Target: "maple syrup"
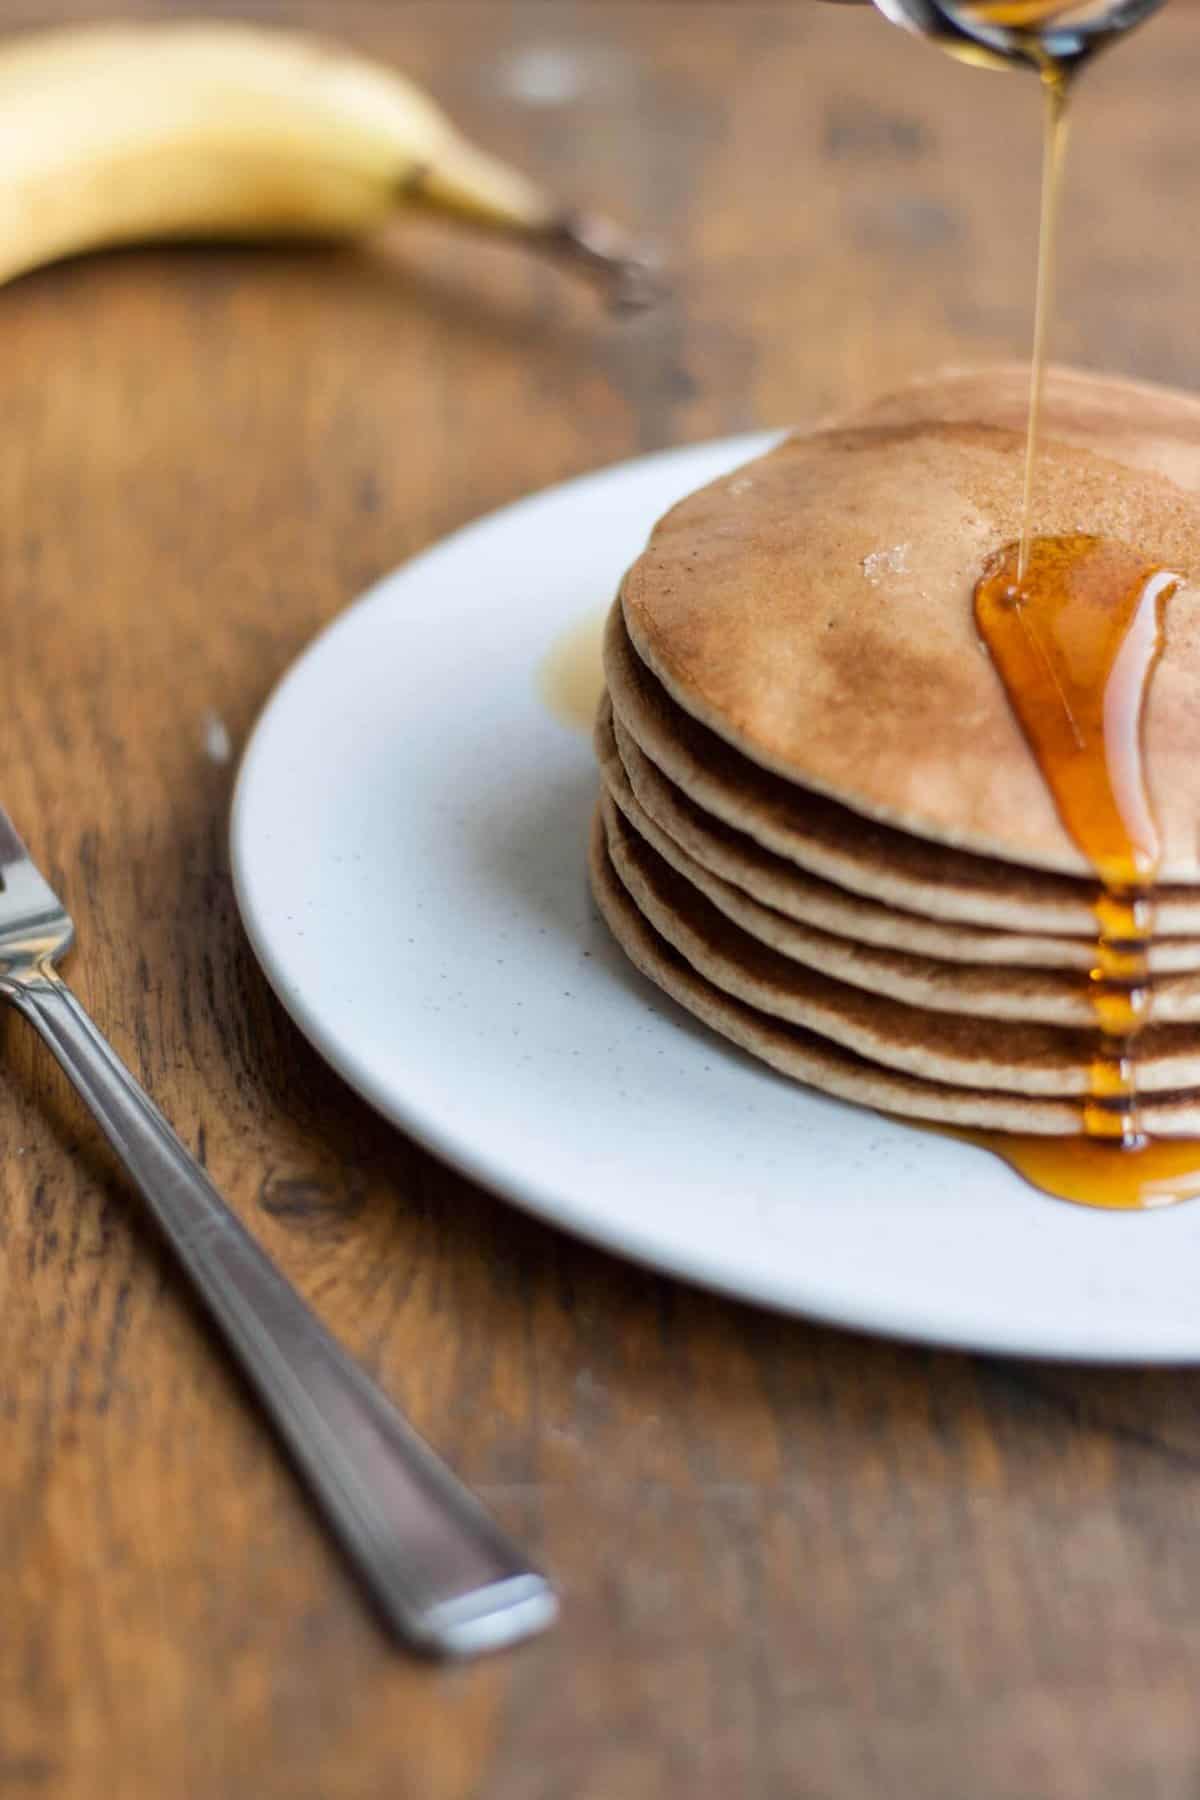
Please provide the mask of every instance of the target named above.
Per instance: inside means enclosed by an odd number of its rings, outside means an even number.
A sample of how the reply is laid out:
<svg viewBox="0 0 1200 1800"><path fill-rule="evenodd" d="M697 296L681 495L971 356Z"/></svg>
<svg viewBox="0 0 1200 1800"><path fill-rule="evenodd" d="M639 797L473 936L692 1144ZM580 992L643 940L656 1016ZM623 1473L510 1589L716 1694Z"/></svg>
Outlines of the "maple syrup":
<svg viewBox="0 0 1200 1800"><path fill-rule="evenodd" d="M604 686L602 646L607 607L572 623L551 646L540 667L538 678L539 691L549 710L564 724L585 733L592 731Z"/></svg>
<svg viewBox="0 0 1200 1800"><path fill-rule="evenodd" d="M1192 1139L1152 1139L1131 1150L1107 1139L964 1131L951 1134L1001 1157L1031 1185L1056 1198L1103 1210L1138 1211L1171 1205L1200 1195L1200 1143Z"/></svg>
<svg viewBox="0 0 1200 1800"><path fill-rule="evenodd" d="M1050 321L1052 315L1058 219L1067 136L1068 80L1056 64L1043 71L1044 115L1043 163L1034 325L1017 576L1026 576L1032 532L1034 483L1041 424Z"/></svg>
<svg viewBox="0 0 1200 1800"><path fill-rule="evenodd" d="M1005 1157L1027 1180L1060 1197L1111 1209L1160 1205L1200 1193L1200 1141L1149 1139L1138 1114L1137 1039L1152 1015L1153 989L1147 966L1161 845L1146 784L1141 745L1143 711L1153 671L1161 652L1165 609L1182 578L1118 542L1081 535L1030 539L1022 572L1020 546L1010 546L991 560L975 591L975 620L1065 827L1102 885L1095 907L1097 938L1089 985L1096 1027L1080 1140L972 1132L969 1139Z"/></svg>
<svg viewBox="0 0 1200 1800"><path fill-rule="evenodd" d="M1024 574L1012 546L991 559L975 592L975 619L1069 834L1098 876L1105 892L1099 935L1116 943L1144 939L1152 922L1150 894L1161 852L1140 753L1142 712L1149 681L1161 650L1163 609L1181 577L1148 563L1141 554L1113 541L1083 534L1033 540Z"/></svg>

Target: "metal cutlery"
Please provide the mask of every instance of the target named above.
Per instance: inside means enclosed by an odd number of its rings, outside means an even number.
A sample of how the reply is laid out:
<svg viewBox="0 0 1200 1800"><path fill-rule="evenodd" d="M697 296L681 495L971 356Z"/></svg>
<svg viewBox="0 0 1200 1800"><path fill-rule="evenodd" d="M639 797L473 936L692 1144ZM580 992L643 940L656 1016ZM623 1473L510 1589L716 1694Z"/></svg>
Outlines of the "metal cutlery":
<svg viewBox="0 0 1200 1800"><path fill-rule="evenodd" d="M225 1205L215 1188L58 975L56 965L74 940L73 921L29 857L6 814L0 807L0 993L34 1026L94 1115L261 1401L332 1528L392 1629L410 1645L433 1654L464 1656L516 1642L553 1622L558 1606L548 1581L509 1543L473 1497L427 1447L360 1367L346 1355Z"/></svg>

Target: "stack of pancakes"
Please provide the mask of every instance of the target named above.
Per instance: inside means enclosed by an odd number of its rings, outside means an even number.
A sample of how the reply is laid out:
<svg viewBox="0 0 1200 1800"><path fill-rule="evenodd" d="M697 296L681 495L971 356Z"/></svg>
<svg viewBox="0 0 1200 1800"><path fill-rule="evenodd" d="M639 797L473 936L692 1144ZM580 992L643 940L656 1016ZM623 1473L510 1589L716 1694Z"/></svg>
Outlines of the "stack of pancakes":
<svg viewBox="0 0 1200 1800"><path fill-rule="evenodd" d="M1048 1134L1079 1134L1097 1041L1090 978L1097 946L1097 881L1066 832L973 622L972 591L989 556L1019 536L1026 374L1008 369L927 381L842 424L800 436L683 501L663 518L625 580L609 619L596 745L604 779L591 850L593 892L612 930L638 968L692 1013L778 1070L834 1095L930 1122ZM1200 1132L1200 584L1200 401L1156 388L1052 370L1038 478L1038 532L1113 537L1187 578L1170 602L1165 650L1152 680L1144 722L1144 764L1164 851L1151 946L1152 1014L1136 1050L1142 1123L1153 1133Z"/></svg>

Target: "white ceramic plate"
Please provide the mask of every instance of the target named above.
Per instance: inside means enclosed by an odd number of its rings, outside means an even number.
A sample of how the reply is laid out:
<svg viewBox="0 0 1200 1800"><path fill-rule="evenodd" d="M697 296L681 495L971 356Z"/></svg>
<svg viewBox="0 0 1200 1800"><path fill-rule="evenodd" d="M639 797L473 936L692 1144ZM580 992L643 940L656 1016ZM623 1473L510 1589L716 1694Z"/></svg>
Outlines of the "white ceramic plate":
<svg viewBox="0 0 1200 1800"><path fill-rule="evenodd" d="M536 496L466 529L386 579L320 637L279 686L259 722L240 773L231 832L241 915L270 982L297 1023L331 1064L384 1114L452 1163L532 1212L638 1260L775 1308L916 1340L1002 1352L1103 1361L1200 1362L1200 1203L1138 1216L1089 1212L1039 1196L989 1155L795 1088L708 1033L631 971L598 920L585 888L583 845L596 785L588 739L551 716L537 684L546 653L574 623L598 612L664 506L763 447L764 439L740 439L642 459Z"/></svg>

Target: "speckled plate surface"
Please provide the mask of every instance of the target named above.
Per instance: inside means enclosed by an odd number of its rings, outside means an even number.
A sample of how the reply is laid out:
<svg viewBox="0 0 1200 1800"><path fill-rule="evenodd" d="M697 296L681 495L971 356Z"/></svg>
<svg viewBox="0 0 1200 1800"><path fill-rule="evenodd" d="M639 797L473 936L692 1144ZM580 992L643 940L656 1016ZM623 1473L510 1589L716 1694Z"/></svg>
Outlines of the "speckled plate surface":
<svg viewBox="0 0 1200 1800"><path fill-rule="evenodd" d="M538 675L552 646L603 606L659 511L766 445L758 437L702 446L626 464L527 500L465 530L393 574L345 614L302 656L268 703L243 761L233 811L232 848L241 915L268 977L297 1024L345 1079L400 1127L492 1189L549 1220L647 1264L784 1311L911 1339L998 1352L1097 1361L1200 1362L1200 1204L1136 1216L1087 1212L1039 1196L988 1154L798 1090L710 1035L631 971L594 912L584 876L585 835L596 786L589 740L546 707Z"/></svg>

